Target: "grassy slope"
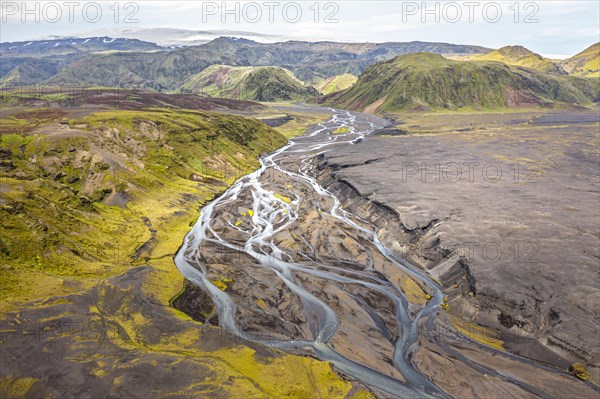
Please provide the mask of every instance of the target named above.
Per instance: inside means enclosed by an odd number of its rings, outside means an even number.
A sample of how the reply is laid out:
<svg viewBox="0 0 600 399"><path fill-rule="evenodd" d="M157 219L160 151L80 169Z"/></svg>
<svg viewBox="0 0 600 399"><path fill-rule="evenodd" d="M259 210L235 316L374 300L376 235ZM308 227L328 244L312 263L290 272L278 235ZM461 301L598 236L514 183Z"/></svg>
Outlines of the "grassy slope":
<svg viewBox="0 0 600 399"><path fill-rule="evenodd" d="M344 74L325 79L314 86L319 92L325 95L344 90L352 86L357 81L358 77L349 73Z"/></svg>
<svg viewBox="0 0 600 399"><path fill-rule="evenodd" d="M12 69L4 76L0 77L0 88L7 87L11 87L11 85L21 86L34 84L49 78L57 73L58 63L52 60L36 59L32 59L27 62L21 64Z"/></svg>
<svg viewBox="0 0 600 399"><path fill-rule="evenodd" d="M497 61L509 65L521 66L538 70L544 72L556 73L560 72L559 67L552 61L521 46L506 46L493 51L487 54L476 56L472 59L479 61Z"/></svg>
<svg viewBox="0 0 600 399"><path fill-rule="evenodd" d="M213 65L199 73L192 76L183 83L179 91L187 93L199 93L214 97L218 97L269 102L282 101L300 101L314 98L317 93L312 88L307 87L288 70L283 68L267 66L263 67L235 67L223 65Z"/></svg>
<svg viewBox="0 0 600 399"><path fill-rule="evenodd" d="M566 76L559 76L516 67L512 67L496 62L476 62L448 60L439 55L428 53L418 53L397 57L389 61L380 62L369 67L359 78L356 84L349 89L329 96L325 101L332 105L371 112L392 112L405 109L477 109L482 110L504 108L515 106L531 106L548 105L554 103L578 103L585 104L598 97L598 86L596 81Z"/></svg>
<svg viewBox="0 0 600 399"><path fill-rule="evenodd" d="M179 357L210 366L218 374L211 383L229 395L296 397L316 394L314 386L320 387L320 394L343 398L352 387L335 375L328 364L295 356L282 355L266 363L244 346L226 347L210 354L192 343L199 339L197 325L185 315L165 305L180 291L183 279L173 264L172 257L198 214L198 208L241 175L258 167L257 157L284 144L286 140L273 130L251 119L202 112L156 109L140 111L105 111L68 121L71 129L59 128L46 134L32 134L28 124L54 126L48 114L21 112L10 118L12 128L18 126L29 135L3 131L1 144L2 188L0 215L3 221L0 247L2 262L0 269L2 314L15 310L39 309L36 301L51 296L80 292L99 298L96 308L101 309L118 294L119 309L108 313L105 318L122 332L111 338L110 344L137 357L150 355ZM142 315L148 305L143 305L133 314L136 295L123 290L101 295L92 293L98 284L105 288L107 279L139 266L149 266L149 271L140 283L143 295L174 319L172 325L184 325L179 333L170 335L168 340L149 346L142 328L153 322ZM4 395L25 395L32 386L44 383L30 378L25 369L22 375L0 378L0 391ZM100 357L92 361L105 368L113 359ZM107 371L97 370L97 377L107 376ZM97 309L87 315L96 318Z"/></svg>
<svg viewBox="0 0 600 399"><path fill-rule="evenodd" d="M593 77L600 78L600 42L593 45L572 57L561 62L562 67L570 74L577 76Z"/></svg>
<svg viewBox="0 0 600 399"><path fill-rule="evenodd" d="M130 254L150 238L152 230L158 230L158 224L168 221L183 193L200 203L222 188L218 183L226 172L232 178L257 166L256 156L286 143L277 133L252 120L207 113L159 110L149 111L108 111L68 122L75 128L44 135L2 134L3 168L2 216L4 232L0 246L4 263L14 267L2 269L3 287L2 297L28 297L28 291L39 290L29 279L35 276L53 281L115 275L132 260L119 254ZM126 207L108 206L125 199L130 202ZM24 120L13 116L11 123L15 125ZM29 117L27 112L18 116Z"/></svg>

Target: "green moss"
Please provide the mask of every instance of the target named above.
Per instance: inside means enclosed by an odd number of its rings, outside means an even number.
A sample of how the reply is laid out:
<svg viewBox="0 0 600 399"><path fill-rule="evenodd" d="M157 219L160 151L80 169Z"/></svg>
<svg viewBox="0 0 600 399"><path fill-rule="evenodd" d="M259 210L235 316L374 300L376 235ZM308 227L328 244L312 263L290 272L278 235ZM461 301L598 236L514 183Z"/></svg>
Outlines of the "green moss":
<svg viewBox="0 0 600 399"><path fill-rule="evenodd" d="M239 176L256 168L259 156L286 143L285 138L257 121L209 113L149 110L141 112L101 112L69 123L86 125L92 134L86 137L12 136L2 141L2 151L16 167L5 172L0 217L3 221L0 237L2 312L23 307L22 302L81 291L82 295L94 297L94 305L84 310L89 322L105 322L111 328L106 340L136 360L151 355L194 363L212 377L205 381L207 395L225 393L232 397L345 397L353 386L335 374L328 363L269 350L272 357L258 356L247 347L204 348L203 330L186 315L165 305L181 291L183 280L172 259L189 227L197 219L200 206L221 192ZM0 380L0 397L36 397L38 382L27 377ZM139 282L145 300L140 301L138 293L113 286L106 278L121 274L139 265L147 266ZM90 373L100 378L110 378L115 359L83 359ZM166 318L176 327L171 334L155 334L154 313ZM127 199L126 204L112 205L106 201L115 191L123 191ZM226 287L234 284L232 277L224 276L219 281ZM79 337L68 349L76 352L84 337ZM156 125L159 135L144 130L148 124ZM214 180L190 179L191 172ZM102 200L93 194L99 190L104 193ZM118 385L123 379L116 378L113 384Z"/></svg>
<svg viewBox="0 0 600 399"><path fill-rule="evenodd" d="M9 303L46 294L48 290L37 290L35 282L42 278L52 288L60 281L108 277L119 273L134 264L143 262L158 245L158 238L179 243L186 230L174 238L163 234L163 226L170 223L177 204L195 209L242 175L254 170L258 165L257 156L285 144L286 140L275 131L252 119L195 111L175 111L154 109L141 111L112 111L100 112L69 122L74 125L85 126L93 133L88 138L45 135L22 136L18 134L2 135L1 149L12 168L5 170L3 178L3 202L0 213L3 223L0 238L0 258L7 267L0 270L3 280L2 299ZM121 203L108 201L116 192L126 199ZM187 226L192 218L190 213L181 223ZM193 175L212 180L192 179ZM106 134L108 128L119 134ZM175 251L178 246L172 245L168 251ZM24 111L23 115L39 115ZM142 245L146 253L138 253Z"/></svg>
<svg viewBox="0 0 600 399"><path fill-rule="evenodd" d="M289 204L290 202L291 204L291 199L288 197L278 193L275 193L274 196L279 199Z"/></svg>
<svg viewBox="0 0 600 399"><path fill-rule="evenodd" d="M588 48L572 57L561 62L561 66L571 75L582 76L590 78L600 78L600 43L596 43Z"/></svg>
<svg viewBox="0 0 600 399"><path fill-rule="evenodd" d="M330 133L335 135L339 134L344 134L349 132L350 131L349 127L340 127L336 129Z"/></svg>
<svg viewBox="0 0 600 399"><path fill-rule="evenodd" d="M19 134L3 134L0 138L0 143L2 143L3 148L9 149L13 151L18 150L20 146L25 145L27 141L31 141L31 138L27 139L27 138ZM2 120L2 123L5 123L5 120Z"/></svg>
<svg viewBox="0 0 600 399"><path fill-rule="evenodd" d="M267 363L260 362L255 356L255 351L246 347L239 347L234 350L220 350L216 352L217 356L225 361L251 383L245 386L240 384L221 384L222 387L231 397L254 393L257 387L267 397L285 398L309 398L313 397L332 398L344 398L352 388L351 384L342 380L337 376L328 363L295 356L284 356L273 358Z"/></svg>
<svg viewBox="0 0 600 399"><path fill-rule="evenodd" d="M4 398L12 398L17 399L21 398L25 399L34 396L38 396L32 392L34 389L34 385L39 383L37 379L31 378L24 378L6 377L1 379L0 380L0 396Z"/></svg>
<svg viewBox="0 0 600 399"><path fill-rule="evenodd" d="M6 135L19 134L23 135L30 132L51 122L61 118L65 113L59 110L47 108L41 108L37 109L33 109L21 110L7 117L0 119L0 133L2 136Z"/></svg>
<svg viewBox="0 0 600 399"><path fill-rule="evenodd" d="M504 345L504 341L502 341L499 332L483 327L471 322L462 320L451 315L451 320L453 325L456 329L459 332L470 339L494 348L501 350L505 350Z"/></svg>
<svg viewBox="0 0 600 399"><path fill-rule="evenodd" d="M216 280L211 280L212 283L220 289L220 290L225 291L231 286L234 284L234 280L230 277L221 277L220 279Z"/></svg>
<svg viewBox="0 0 600 399"><path fill-rule="evenodd" d="M352 86L357 81L358 77L349 73L344 74L335 76L324 80L320 82L314 86L319 92L325 95L344 90Z"/></svg>
<svg viewBox="0 0 600 399"><path fill-rule="evenodd" d="M356 393L356 394L352 396L352 399L376 399L375 395L369 391L361 390Z"/></svg>
<svg viewBox="0 0 600 399"><path fill-rule="evenodd" d="M584 381L589 381L591 380L591 376L583 364L579 363L573 363L569 368L568 370L571 374L580 379Z"/></svg>
<svg viewBox="0 0 600 399"><path fill-rule="evenodd" d="M308 99L312 99L318 94L314 88L305 86L290 70L272 66L249 67L249 66L240 67L221 65L213 65L188 78L178 91L189 93L197 93L213 97L217 97L268 102L287 101L304 101Z"/></svg>
<svg viewBox="0 0 600 399"><path fill-rule="evenodd" d="M527 67L546 72L558 73L559 71L557 64L521 46L506 46L486 54L478 56L474 59L484 61L498 61L506 64Z"/></svg>
<svg viewBox="0 0 600 399"><path fill-rule="evenodd" d="M370 112L396 112L400 110L444 110L469 109L486 110L507 108L526 105L533 106L547 106L551 104L590 104L599 94L599 86L593 80L541 72L536 70L517 67L491 61L457 61L446 59L440 55L429 53L416 53L400 56L388 61L382 61L368 67L351 88L330 96L327 103L340 107L363 110Z"/></svg>

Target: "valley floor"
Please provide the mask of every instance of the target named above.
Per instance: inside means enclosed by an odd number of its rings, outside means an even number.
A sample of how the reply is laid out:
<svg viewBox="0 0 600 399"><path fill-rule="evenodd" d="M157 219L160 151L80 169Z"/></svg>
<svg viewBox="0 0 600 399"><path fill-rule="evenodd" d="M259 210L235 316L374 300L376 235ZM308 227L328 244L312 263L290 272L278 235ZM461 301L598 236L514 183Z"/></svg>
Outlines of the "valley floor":
<svg viewBox="0 0 600 399"><path fill-rule="evenodd" d="M295 348L287 353L248 341L217 327L219 316L207 294L182 278L172 260L200 209L243 175L258 167L257 158L285 144L285 138L297 136L315 123L332 117L330 109L275 103L259 109L252 106L219 110L230 115L159 110L128 115L87 108L32 115L27 106L1 111L10 128L23 130L2 142L2 295L0 319L0 397L175 397L208 396L217 398L280 397L374 398L361 382L342 378L328 363L304 356L316 354ZM586 365L595 381L600 381L598 248L600 115L595 111L430 114L418 113L393 115L393 124L349 145L336 146L322 154L316 146L310 158L283 155L279 164L311 172L320 185L334 193L360 226L375 226L380 241L397 256L426 271L445 294L434 326L417 323L417 327L442 336L429 340L420 337L410 362L418 372L455 397L485 397L493 394L592 397L598 393L596 385L570 377L565 370L576 361ZM357 262L376 266L363 274L375 280L391 270L372 242L324 214L335 203L277 172L264 177L282 211L272 222L288 219L289 204L298 198L297 226L274 237L277 244L311 263L321 258L350 273ZM356 289L353 303L344 291L347 287L304 276L304 285L348 320L332 342L339 351L403 382L390 357L392 340L401 336L387 299ZM212 259L212 284L243 302L244 327L256 333L271 327L285 339L309 336L314 329L295 297L284 294L284 284L268 288L272 276L262 269L243 279L226 277L233 267L243 276L255 262L246 258L227 259L228 254L211 246L201 255ZM247 192L217 213L215 228L242 242L241 229L256 227L247 208L255 197ZM394 275L412 316L432 299L426 286L402 274ZM376 313L366 334L360 327L365 307ZM261 125L231 115L253 116L276 128L280 135ZM350 133L333 122L328 140ZM441 334L449 328L468 336L468 341ZM494 351L511 352L541 363L517 360ZM77 180L86 161L85 179ZM355 343L364 338L363 352ZM239 168L220 167L234 162ZM183 156L174 160L172 150Z"/></svg>
<svg viewBox="0 0 600 399"><path fill-rule="evenodd" d="M2 182L0 203L2 212L0 334L0 396L12 398L186 397L209 395L213 397L370 397L364 387L341 379L327 363L251 344L212 325L201 325L168 303L181 291L184 281L173 263L173 257L190 226L198 218L198 209L239 177L257 167L257 157L286 143L285 139L265 126L221 113L270 118L286 116L283 124L277 123L283 134L291 134L325 117L327 113L310 115L261 107L254 103L220 102L220 114L170 109L115 111L103 105L63 109L42 102L2 108ZM175 149L179 157L161 158L161 152ZM187 100L191 97L161 96L161 101ZM146 104L120 103L137 110Z"/></svg>
<svg viewBox="0 0 600 399"><path fill-rule="evenodd" d="M576 362L586 363L595 381L600 381L600 346L597 339L600 328L598 310L600 303L599 258L600 183L599 174L600 117L598 109L575 111L434 114L410 113L394 115L394 124L372 135L357 145L338 148L324 154L321 165L327 184L339 191L343 204L360 215L365 202L376 205L389 214L389 223L383 223L383 240L409 261L422 267L443 284L452 317L477 323L474 331L483 331L508 351L547 363L564 370Z"/></svg>

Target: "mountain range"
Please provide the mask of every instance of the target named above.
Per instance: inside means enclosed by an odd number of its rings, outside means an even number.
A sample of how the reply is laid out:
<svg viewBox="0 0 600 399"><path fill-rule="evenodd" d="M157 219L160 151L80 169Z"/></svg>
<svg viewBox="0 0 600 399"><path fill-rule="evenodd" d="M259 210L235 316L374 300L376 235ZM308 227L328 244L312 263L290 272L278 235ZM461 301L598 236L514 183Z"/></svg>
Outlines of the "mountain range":
<svg viewBox="0 0 600 399"><path fill-rule="evenodd" d="M445 54L482 54L491 51L485 47L439 43L413 42L403 43L365 43L305 42L291 41L280 43L262 43L240 38L221 37L205 44L174 49L147 46L136 42L141 48L125 52L115 51L107 52L105 47L101 52L71 53L46 57L29 57L16 50L25 46L10 45L12 53L2 54L7 61L0 71L0 85L68 84L134 87L163 91L176 90L184 80L214 64L237 66L278 66L291 70L300 79L309 84L315 84L327 78L346 73L360 74L370 65L378 61L392 58L397 55L423 51Z"/></svg>
<svg viewBox="0 0 600 399"><path fill-rule="evenodd" d="M6 42L0 43L0 55L3 57L26 56L31 56L39 58L60 55L66 55L76 53L88 53L106 51L145 51L160 50L165 48L153 43L136 39L122 38L113 38L105 36L103 37L75 38L65 38L36 41Z"/></svg>
<svg viewBox="0 0 600 399"><path fill-rule="evenodd" d="M571 58L561 61L548 59L521 46L507 46L495 50L478 46L420 42L356 43L290 41L275 43L261 43L243 38L221 37L200 45L177 48L162 47L154 43L128 38L91 37L82 39L70 38L0 44L3 61L0 71L0 88L41 84L62 87L66 85L135 88L165 92L193 93L219 97L260 101L310 101L322 94L330 96L324 101L333 105L355 109L388 111L425 108L502 107L521 105L547 106L558 102L583 104L598 100L598 82L569 76L592 78L600 75L599 42Z"/></svg>

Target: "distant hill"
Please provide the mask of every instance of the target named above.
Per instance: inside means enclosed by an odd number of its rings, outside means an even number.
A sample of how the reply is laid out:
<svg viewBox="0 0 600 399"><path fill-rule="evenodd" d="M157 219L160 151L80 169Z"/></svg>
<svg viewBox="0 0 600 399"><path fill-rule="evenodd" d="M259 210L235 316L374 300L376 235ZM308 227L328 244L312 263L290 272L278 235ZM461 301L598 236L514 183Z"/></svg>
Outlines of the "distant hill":
<svg viewBox="0 0 600 399"><path fill-rule="evenodd" d="M554 62L522 46L506 46L486 54L473 57L474 60L483 61L498 61L509 65L513 65L531 68L545 72L564 74L561 68Z"/></svg>
<svg viewBox="0 0 600 399"><path fill-rule="evenodd" d="M0 80L0 88L5 87L24 85L33 85L50 78L58 72L59 68L59 62L51 59L40 59L33 58L25 60L27 61L18 64L9 70L7 74Z"/></svg>
<svg viewBox="0 0 600 399"><path fill-rule="evenodd" d="M29 56L44 57L77 53L86 53L106 51L141 51L164 50L165 48L153 43L135 39L119 38L113 38L105 36L103 37L73 38L67 38L33 41L11 42L0 43L0 53L3 57L22 56Z"/></svg>
<svg viewBox="0 0 600 399"><path fill-rule="evenodd" d="M340 75L325 79L314 86L319 92L326 95L346 89L352 86L358 79L358 77L352 74L347 73Z"/></svg>
<svg viewBox="0 0 600 399"><path fill-rule="evenodd" d="M186 80L178 91L186 93L203 94L212 97L217 97L268 102L283 101L304 101L315 98L319 93L313 88L305 86L291 71L282 68L269 66L257 67L237 67L222 65L213 65L192 76Z"/></svg>
<svg viewBox="0 0 600 399"><path fill-rule="evenodd" d="M167 47L182 47L200 45L223 36L243 38L254 40L274 42L278 40L281 41L281 36L248 31L232 30L223 29L219 30L176 28L159 27L157 28L138 28L130 26L118 27L102 28L92 31L94 36L109 36L123 38L138 39L154 43Z"/></svg>
<svg viewBox="0 0 600 399"><path fill-rule="evenodd" d="M152 58L151 53L156 57L162 51L171 50L152 43L134 39L103 37L49 39L36 41L8 42L0 43L0 55L2 59L0 66L0 87L6 87L25 86L43 83L53 84L70 83L82 85L89 84L104 86L120 86L117 81L121 79L127 84L131 84L133 75L128 71L130 62L125 62L118 55L129 54L143 54L137 58ZM96 67L106 64L96 62L112 55L119 61L110 65L111 69L104 72L112 79L105 79L102 75L95 72ZM136 62L134 55L131 62Z"/></svg>
<svg viewBox="0 0 600 399"><path fill-rule="evenodd" d="M127 48L125 39L111 39L103 38L85 43L74 44L65 40L53 44L48 41L27 43L2 43L2 50L12 51L9 64L0 66L0 84L19 65L29 62L33 56L45 60L51 60L58 70L52 77L38 76L34 83L67 84L77 84L130 87L169 91L178 89L182 82L213 64L240 66L277 66L291 70L301 80L313 85L324 79L347 73L358 75L375 62L391 58L397 55L420 51L429 51L444 54L483 54L491 50L483 47L442 43L412 42L404 43L362 43L304 42L292 41L280 43L259 43L252 40L222 37L201 45L174 49L163 48L151 44L147 46L142 42L133 42L135 46ZM31 84L35 76L30 75L21 82L12 75L11 84ZM94 51L84 52L76 50L93 46ZM45 50L50 50L48 58Z"/></svg>
<svg viewBox="0 0 600 399"><path fill-rule="evenodd" d="M600 42L593 45L572 57L561 62L562 68L571 75L590 77L600 77Z"/></svg>
<svg viewBox="0 0 600 399"><path fill-rule="evenodd" d="M191 52L201 50L208 50L222 54L234 55L239 59L240 64L256 66L274 65L283 67L292 71L302 81L313 84L324 79L347 73L358 75L364 71L368 66L378 61L392 58L396 55L422 51L427 51L442 54L483 54L492 50L487 48L478 46L423 42L356 43L290 41L278 43L259 43L249 40L222 37L200 46L189 48L185 50Z"/></svg>
<svg viewBox="0 0 600 399"><path fill-rule="evenodd" d="M545 73L495 62L469 61L452 61L433 53L417 53L397 57L391 60L377 63L368 68L351 88L326 97L324 102L336 106L370 112L391 112L406 109L474 108L479 109L524 106L550 106L556 103L583 104L599 100L598 87L597 83L586 79Z"/></svg>

